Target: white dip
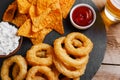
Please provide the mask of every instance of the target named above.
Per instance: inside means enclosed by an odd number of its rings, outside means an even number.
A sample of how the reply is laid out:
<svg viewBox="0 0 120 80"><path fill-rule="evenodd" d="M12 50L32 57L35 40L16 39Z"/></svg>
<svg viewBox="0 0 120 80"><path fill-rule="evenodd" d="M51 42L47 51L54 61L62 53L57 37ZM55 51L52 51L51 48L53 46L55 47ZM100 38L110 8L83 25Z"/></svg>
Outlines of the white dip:
<svg viewBox="0 0 120 80"><path fill-rule="evenodd" d="M11 25L7 22L0 22L0 55L7 55L11 52L15 50L18 46L19 45L19 41L20 37L18 36L16 36L17 28L14 27L16 26Z"/></svg>

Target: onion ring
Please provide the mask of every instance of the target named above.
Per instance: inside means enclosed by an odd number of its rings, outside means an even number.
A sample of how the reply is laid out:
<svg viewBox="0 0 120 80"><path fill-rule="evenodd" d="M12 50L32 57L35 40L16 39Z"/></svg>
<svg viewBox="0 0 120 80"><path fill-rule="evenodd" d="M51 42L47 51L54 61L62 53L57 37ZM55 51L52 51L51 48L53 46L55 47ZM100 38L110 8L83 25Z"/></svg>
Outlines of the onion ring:
<svg viewBox="0 0 120 80"><path fill-rule="evenodd" d="M63 64L61 64L63 63L57 60L59 59L55 59L55 58L54 56L53 61L54 63L56 68L57 68L58 71L64 75L69 78L74 78L79 77L84 74L84 70L85 72L87 62L86 61L86 65L85 63L82 67L81 65L81 68L73 70L68 68Z"/></svg>
<svg viewBox="0 0 120 80"><path fill-rule="evenodd" d="M52 64L52 54L50 54L54 52L52 46L49 45L44 43L37 44L31 47L31 49L27 51L26 58L29 64L33 66L37 66L37 65L41 66L42 65L42 66L50 66ZM37 56L37 55L40 55L40 56ZM40 55L41 54L41 55Z"/></svg>
<svg viewBox="0 0 120 80"><path fill-rule="evenodd" d="M83 34L78 32L74 32L69 34L65 37L61 37L59 38L54 41L54 49L53 58L53 62L55 66L58 71L59 72L67 77L68 78L64 78L67 79L71 78L76 79L74 78L78 79L78 77L82 76L84 74L86 67L87 64L89 59L89 53L92 51L93 45L92 41L87 37Z"/></svg>
<svg viewBox="0 0 120 80"><path fill-rule="evenodd" d="M9 76L9 69L11 65L12 67L12 64L16 63L19 67L20 70L18 74L15 78L14 80L22 80L26 77L27 71L27 63L25 59L20 55L17 55L13 56L5 60L4 61L1 68L1 76L2 80L11 80L11 78Z"/></svg>
<svg viewBox="0 0 120 80"><path fill-rule="evenodd" d="M35 76L35 77L31 79L33 80L46 80L46 79L39 76Z"/></svg>
<svg viewBox="0 0 120 80"><path fill-rule="evenodd" d="M54 51L57 58L65 64L63 65L67 65L72 66L77 68L81 68L81 65L88 61L88 56L86 57L78 57L77 55L77 57L73 55L73 56L77 58L75 59L71 58L68 54L70 53L66 53L68 52L63 48L62 49L62 44L64 44L65 37L61 37L57 39L54 41ZM66 44L66 43L65 42L65 44ZM53 54L53 56L54 56L54 55Z"/></svg>
<svg viewBox="0 0 120 80"><path fill-rule="evenodd" d="M83 56L88 55L91 51L93 47L93 44L90 39L85 36L84 34L77 32L73 32L69 34L68 34L65 39L65 47L68 52L69 53L73 55L79 56ZM82 46L80 47L76 47L78 48L74 47L73 42L74 39L79 40L82 44Z"/></svg>
<svg viewBox="0 0 120 80"><path fill-rule="evenodd" d="M39 73L37 72L41 73L41 75L44 75L47 79L51 80L55 80L54 75L54 74L50 68L46 66L33 66L33 67L29 69L26 79L27 80L33 80L36 75L36 73ZM41 77L42 77L43 76L41 76ZM38 76L38 78L39 78L39 77ZM43 78L44 80L44 77Z"/></svg>
<svg viewBox="0 0 120 80"><path fill-rule="evenodd" d="M54 69L52 69L55 75L55 80L72 80L70 79L75 80L80 80L80 77L74 78L69 78L63 75L54 67L52 68ZM61 77L61 75L63 76L65 77Z"/></svg>
<svg viewBox="0 0 120 80"><path fill-rule="evenodd" d="M72 79L66 77L61 79L59 80L70 80ZM78 78L74 78L71 80L76 80L80 80L79 76Z"/></svg>
<svg viewBox="0 0 120 80"><path fill-rule="evenodd" d="M12 71L12 75L13 79L15 79L19 73L20 70L18 65L16 63L13 67Z"/></svg>

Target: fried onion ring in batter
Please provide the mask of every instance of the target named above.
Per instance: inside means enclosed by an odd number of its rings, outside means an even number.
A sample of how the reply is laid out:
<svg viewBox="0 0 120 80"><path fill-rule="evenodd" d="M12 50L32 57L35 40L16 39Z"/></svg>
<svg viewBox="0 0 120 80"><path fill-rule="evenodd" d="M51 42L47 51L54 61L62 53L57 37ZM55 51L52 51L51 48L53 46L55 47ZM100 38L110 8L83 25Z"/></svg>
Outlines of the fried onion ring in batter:
<svg viewBox="0 0 120 80"><path fill-rule="evenodd" d="M73 32L69 34L68 34L65 39L65 48L67 49L68 53L78 56L84 56L90 53L93 47L93 44L90 39L83 34L78 32ZM80 46L76 47L73 45L73 40L75 40L75 39L80 41L82 44L82 46L78 47Z"/></svg>
<svg viewBox="0 0 120 80"><path fill-rule="evenodd" d="M49 45L44 43L40 43L40 44L33 45L30 50L27 51L26 58L28 62L31 66L38 66L36 65L42 66L40 65L45 66L50 66L52 63L52 53L54 52L52 46ZM38 55L38 56L37 57L37 55Z"/></svg>
<svg viewBox="0 0 120 80"><path fill-rule="evenodd" d="M61 74L56 68L57 67L53 67L52 70L54 72L55 76L55 80L80 80L80 77L74 78L69 78ZM62 76L61 77L61 75L62 75Z"/></svg>
<svg viewBox="0 0 120 80"><path fill-rule="evenodd" d="M60 61L64 63L64 65L67 65L72 66L77 68L81 68L81 64L82 65L86 62L88 61L88 56L86 57L81 57L75 56L73 55L75 59L71 58L69 54L70 53L66 53L68 52L62 47L62 43L63 45L67 43L64 43L65 37L61 37L57 39L54 41L54 51L56 56ZM53 54L53 56L54 56L54 55Z"/></svg>
<svg viewBox="0 0 120 80"><path fill-rule="evenodd" d="M78 78L71 79L66 77L59 80L80 80L79 76Z"/></svg>
<svg viewBox="0 0 120 80"><path fill-rule="evenodd" d="M69 80L69 78L78 79L78 77L82 76L84 74L86 67L87 64L89 59L89 54L92 50L93 46L93 44L90 39L83 34L78 32L74 32L69 34L65 37L61 37L55 40L54 43L54 49L53 58L53 62L55 66L58 71L59 72L65 76L67 77L63 77L63 79L67 79Z"/></svg>
<svg viewBox="0 0 120 80"><path fill-rule="evenodd" d="M49 80L47 79L51 80L55 80L54 74L50 68L46 66L33 66L33 67L29 69L26 79L27 80L32 80L36 77L36 73L39 73L37 72L42 73L40 74L45 76L39 76L44 78L43 79L45 78L43 77L47 78L45 80ZM39 78L40 77L38 77L38 78Z"/></svg>
<svg viewBox="0 0 120 80"><path fill-rule="evenodd" d="M69 78L74 78L79 77L84 74L84 70L85 72L87 61L85 64L81 66L82 67L78 69L74 69L74 70L66 67L62 62L58 61L59 60L54 57L53 60L56 67L58 71L64 75Z"/></svg>
<svg viewBox="0 0 120 80"><path fill-rule="evenodd" d="M27 70L27 63L25 59L20 55L16 55L14 56L13 56L5 60L4 61L2 65L1 72L1 76L2 80L11 80L11 78L9 76L9 69L14 63L18 65L20 70L18 74L15 78L14 80L24 80L25 76L26 78Z"/></svg>
<svg viewBox="0 0 120 80"><path fill-rule="evenodd" d="M18 65L16 63L13 67L12 71L12 75L13 79L15 79L19 73L20 70Z"/></svg>
<svg viewBox="0 0 120 80"><path fill-rule="evenodd" d="M35 76L32 80L46 80L46 79L39 76Z"/></svg>

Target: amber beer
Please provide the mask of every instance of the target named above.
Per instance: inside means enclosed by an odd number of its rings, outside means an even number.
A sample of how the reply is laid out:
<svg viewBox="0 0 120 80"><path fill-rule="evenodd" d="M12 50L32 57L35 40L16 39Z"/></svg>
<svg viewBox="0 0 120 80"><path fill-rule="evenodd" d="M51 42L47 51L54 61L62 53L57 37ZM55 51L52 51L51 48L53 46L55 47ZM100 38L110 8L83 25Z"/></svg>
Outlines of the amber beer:
<svg viewBox="0 0 120 80"><path fill-rule="evenodd" d="M120 22L120 0L107 0L104 11L103 10L102 15L106 25L109 26L116 23Z"/></svg>

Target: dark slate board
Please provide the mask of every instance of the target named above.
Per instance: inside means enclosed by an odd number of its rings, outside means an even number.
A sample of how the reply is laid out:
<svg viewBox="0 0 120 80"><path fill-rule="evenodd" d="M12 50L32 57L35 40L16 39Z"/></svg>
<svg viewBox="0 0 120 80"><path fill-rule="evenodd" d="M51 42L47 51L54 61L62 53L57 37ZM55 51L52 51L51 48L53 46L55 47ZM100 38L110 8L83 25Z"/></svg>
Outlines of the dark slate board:
<svg viewBox="0 0 120 80"><path fill-rule="evenodd" d="M53 41L57 38L61 36L67 35L68 33L73 32L73 31L78 32L78 31L86 35L91 39L94 44L94 47L90 55L89 64L88 62L87 68L84 75L81 78L81 80L91 80L92 78L95 74L99 68L104 57L104 55L106 47L106 34L105 27L100 15L98 10L94 4L93 4L91 0L76 0L75 4L74 5L78 4L79 3L86 3L92 6L93 6L94 10L95 9L97 16L96 22L95 23L92 27L88 29L83 31L81 30L75 29L71 24L69 19L69 15L67 18L68 19L63 20L63 22L65 30L65 34L63 35L58 34L57 32L53 31L48 35L46 37L44 41L46 43L53 45ZM28 38L24 38L23 41L23 45L22 43L21 49L15 54L20 54L24 56L25 56L26 51L32 46L32 45L29 39ZM0 21L2 21L2 17L4 12L7 7L13 0L0 0ZM4 59L0 59L0 66L1 66L3 61L5 58Z"/></svg>

